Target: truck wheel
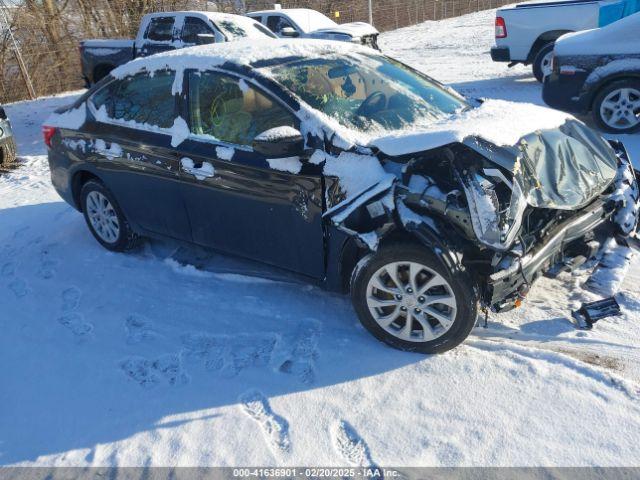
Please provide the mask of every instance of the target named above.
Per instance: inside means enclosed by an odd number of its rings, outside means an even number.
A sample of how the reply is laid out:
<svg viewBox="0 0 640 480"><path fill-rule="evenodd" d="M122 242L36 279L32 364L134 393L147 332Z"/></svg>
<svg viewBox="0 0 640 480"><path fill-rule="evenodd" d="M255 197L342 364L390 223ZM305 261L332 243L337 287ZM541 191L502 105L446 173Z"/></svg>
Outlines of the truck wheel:
<svg viewBox="0 0 640 480"><path fill-rule="evenodd" d="M80 195L82 210L89 229L97 241L108 250L119 252L129 250L137 245L139 238L132 230L129 224L111 192L101 183L95 180L89 180L83 185Z"/></svg>
<svg viewBox="0 0 640 480"><path fill-rule="evenodd" d="M16 153L17 151L15 142L13 138L10 138L0 149L0 166L7 166L13 163L16 159Z"/></svg>
<svg viewBox="0 0 640 480"><path fill-rule="evenodd" d="M441 263L434 253L422 246L403 243L386 247L362 259L353 272L351 283L352 302L363 326L378 339L397 349L428 354L441 353L454 348L465 340L475 324L477 316L477 293L469 276L463 272L451 272Z"/></svg>
<svg viewBox="0 0 640 480"><path fill-rule="evenodd" d="M632 79L626 79L615 81L605 86L595 97L592 108L592 114L594 121L599 128L607 132L616 133L630 133L640 130L640 80Z"/></svg>
<svg viewBox="0 0 640 480"><path fill-rule="evenodd" d="M532 66L533 73L535 77L539 82L543 82L545 76L552 74L552 60L553 56L554 42L546 44L539 50L534 59Z"/></svg>

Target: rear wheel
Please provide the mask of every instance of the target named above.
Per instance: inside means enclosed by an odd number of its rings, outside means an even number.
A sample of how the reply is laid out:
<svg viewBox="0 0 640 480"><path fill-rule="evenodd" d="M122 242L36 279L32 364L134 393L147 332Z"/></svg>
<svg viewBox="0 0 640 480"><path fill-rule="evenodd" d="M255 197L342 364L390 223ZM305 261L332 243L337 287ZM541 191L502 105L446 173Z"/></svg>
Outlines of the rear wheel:
<svg viewBox="0 0 640 480"><path fill-rule="evenodd" d="M626 79L613 82L603 88L595 97L592 109L592 114L595 122L599 128L605 131L615 133L631 133L640 129L640 80L630 79Z"/></svg>
<svg viewBox="0 0 640 480"><path fill-rule="evenodd" d="M533 73L535 77L539 82L543 82L545 77L552 73L552 64L554 44L553 42L546 44L539 50L534 59L532 66Z"/></svg>
<svg viewBox="0 0 640 480"><path fill-rule="evenodd" d="M351 294L354 307L364 327L378 339L398 349L423 353L441 353L456 347L468 336L476 321L477 313L477 294L469 277L463 272L450 272L439 260L434 253L419 245L407 244L395 244L365 258L357 266L352 277Z"/></svg>
<svg viewBox="0 0 640 480"><path fill-rule="evenodd" d="M137 243L138 237L131 229L127 220L118 205L112 193L101 183L95 180L90 180L83 185L80 196L83 213L87 224L91 232L98 242L108 250L120 252L133 248Z"/></svg>
<svg viewBox="0 0 640 480"><path fill-rule="evenodd" d="M16 159L16 145L12 136L5 144L0 147L0 166L7 166L13 163Z"/></svg>

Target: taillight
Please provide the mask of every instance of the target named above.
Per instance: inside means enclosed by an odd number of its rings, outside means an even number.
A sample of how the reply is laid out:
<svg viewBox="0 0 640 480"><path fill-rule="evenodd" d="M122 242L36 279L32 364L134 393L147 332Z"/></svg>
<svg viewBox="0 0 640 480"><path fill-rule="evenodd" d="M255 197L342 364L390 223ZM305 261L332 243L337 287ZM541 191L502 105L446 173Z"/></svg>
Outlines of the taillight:
<svg viewBox="0 0 640 480"><path fill-rule="evenodd" d="M44 139L45 144L50 148L52 147L52 143L51 142L52 138L56 132L57 128L48 126L42 126L42 131Z"/></svg>
<svg viewBox="0 0 640 480"><path fill-rule="evenodd" d="M507 30L505 22L503 18L501 17L496 17L495 24L495 37L498 38L506 38L507 36Z"/></svg>

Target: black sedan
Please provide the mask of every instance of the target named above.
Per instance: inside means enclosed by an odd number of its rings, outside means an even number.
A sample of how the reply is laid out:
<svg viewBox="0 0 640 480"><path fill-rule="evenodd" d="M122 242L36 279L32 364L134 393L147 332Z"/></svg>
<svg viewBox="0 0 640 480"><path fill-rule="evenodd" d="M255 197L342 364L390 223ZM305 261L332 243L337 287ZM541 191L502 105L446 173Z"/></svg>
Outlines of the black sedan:
<svg viewBox="0 0 640 480"><path fill-rule="evenodd" d="M520 305L532 282L546 269L567 256L580 255L599 240L632 232L638 220L638 189L622 144L610 145L582 124L550 110L558 127L512 136L499 145L483 138L523 124L532 126L531 108L546 114L547 109L531 106L518 118L516 104L472 103L427 76L370 49L335 42L278 40L262 46L240 43L191 48L138 60L116 69L72 105L57 112L43 127L54 187L66 201L83 213L91 233L107 250L122 251L134 247L144 236L159 236L188 241L290 270L327 289L350 293L360 321L376 337L399 349L431 353L449 350L464 340L476 322L478 305L500 312ZM472 120L477 129L464 129Z"/></svg>
<svg viewBox="0 0 640 480"><path fill-rule="evenodd" d="M640 12L602 28L565 35L555 43L552 73L545 79L543 89L543 99L549 106L577 114L586 114L591 112L595 123L601 130L613 133L631 133L640 130Z"/></svg>

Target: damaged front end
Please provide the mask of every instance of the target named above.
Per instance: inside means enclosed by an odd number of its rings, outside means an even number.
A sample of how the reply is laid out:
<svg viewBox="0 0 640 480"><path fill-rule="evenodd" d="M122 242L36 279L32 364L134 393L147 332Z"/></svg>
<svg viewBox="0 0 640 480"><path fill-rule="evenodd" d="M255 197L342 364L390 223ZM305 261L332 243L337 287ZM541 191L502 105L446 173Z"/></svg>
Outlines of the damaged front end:
<svg viewBox="0 0 640 480"><path fill-rule="evenodd" d="M450 269L459 268L468 271L475 280L484 306L495 311L505 311L519 305L536 279L556 265L566 263L568 258L593 256L607 238L635 235L640 205L638 186L627 153L620 143L606 143L595 132L570 119L561 128L529 134L512 147L499 147L476 137L400 158L377 154L385 170L394 174L328 210L326 215L338 229L357 239L362 247L373 250L393 232L408 233L433 250Z"/></svg>

